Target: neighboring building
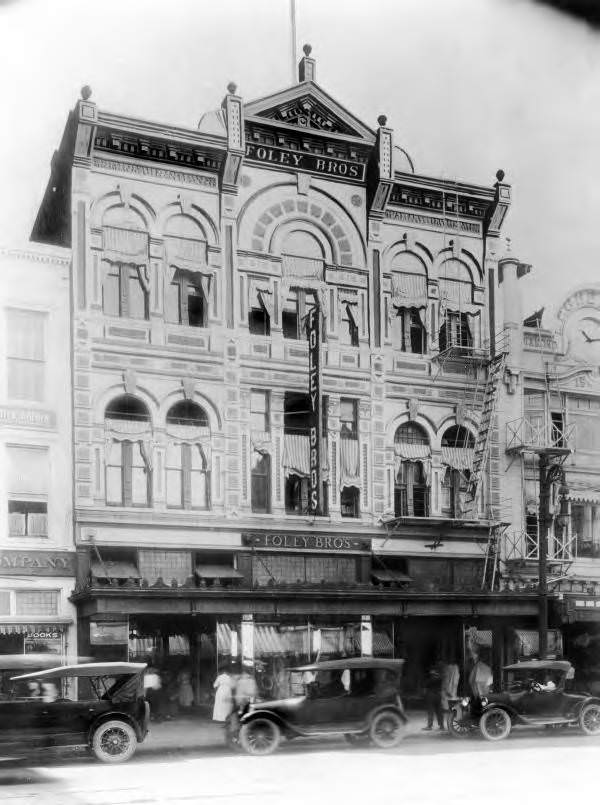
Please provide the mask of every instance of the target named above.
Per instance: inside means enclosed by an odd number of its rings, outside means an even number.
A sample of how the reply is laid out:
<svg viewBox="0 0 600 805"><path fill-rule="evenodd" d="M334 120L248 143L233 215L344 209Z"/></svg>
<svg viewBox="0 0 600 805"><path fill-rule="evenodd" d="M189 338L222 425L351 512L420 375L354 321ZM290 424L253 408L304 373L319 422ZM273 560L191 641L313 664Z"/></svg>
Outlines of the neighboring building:
<svg viewBox="0 0 600 805"><path fill-rule="evenodd" d="M550 451L565 471L564 484L557 480L551 490L551 520L547 534L548 570L551 626L562 631L564 654L575 662L580 677L600 688L600 285L588 285L571 290L552 315L545 316L539 311L522 322L519 348L514 357L519 375L519 393L514 398L522 410L506 423L506 442L513 459L508 474L512 480L513 520L507 535L506 567L511 587L537 583L540 536L539 507L539 454ZM515 316L522 314L519 303L514 301Z"/></svg>
<svg viewBox="0 0 600 805"><path fill-rule="evenodd" d="M69 601L74 582L75 564L72 518L72 457L70 349L70 255L67 250L55 248L51 250L27 251L0 250L0 314L2 333L0 340L0 509L0 675L2 671L2 656L29 653L54 653L59 663L76 652L75 608Z"/></svg>
<svg viewBox="0 0 600 805"><path fill-rule="evenodd" d="M373 131L314 83L315 64L307 49L297 86L247 104L230 84L221 109L205 114L194 131L99 111L86 89L70 116L33 233L33 240L73 247L73 301L75 504L78 582L73 599L78 611L80 652L109 657L149 657L165 666L192 665L197 700L209 694L217 666L237 657L254 660L266 690L280 661L295 662L338 652L407 656L407 689L418 691L427 667L441 653L455 653L468 665L470 653L493 645L494 665L517 655L514 628L535 630L536 598L532 591L500 592L485 550L498 537L500 458L494 414L498 375L487 370L490 353L490 299L497 287L496 241L511 200L503 175L490 187L419 176L382 116ZM325 314L323 358L324 515L309 515L308 347L304 332L305 315L317 304Z"/></svg>

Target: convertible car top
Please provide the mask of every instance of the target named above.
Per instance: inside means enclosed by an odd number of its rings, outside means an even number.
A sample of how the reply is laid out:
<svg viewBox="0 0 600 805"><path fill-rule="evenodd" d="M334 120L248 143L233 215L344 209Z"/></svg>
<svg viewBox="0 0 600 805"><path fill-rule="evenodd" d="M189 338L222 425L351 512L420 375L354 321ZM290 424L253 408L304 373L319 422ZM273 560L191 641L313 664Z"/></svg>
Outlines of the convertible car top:
<svg viewBox="0 0 600 805"><path fill-rule="evenodd" d="M11 677L12 680L33 679L52 679L61 678L66 676L73 677L88 677L111 676L126 674L135 674L140 673L148 666L144 663L116 662L100 662L96 663L86 663L74 665L64 665L53 668Z"/></svg>

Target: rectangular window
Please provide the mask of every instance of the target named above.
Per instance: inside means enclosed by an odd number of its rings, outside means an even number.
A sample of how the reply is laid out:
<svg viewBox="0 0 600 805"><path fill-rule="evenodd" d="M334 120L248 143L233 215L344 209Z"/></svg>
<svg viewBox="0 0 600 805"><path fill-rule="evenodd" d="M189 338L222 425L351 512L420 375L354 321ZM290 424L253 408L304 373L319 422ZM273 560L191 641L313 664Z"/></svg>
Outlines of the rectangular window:
<svg viewBox="0 0 600 805"><path fill-rule="evenodd" d="M128 302L128 310L127 315L132 318L143 319L148 319L147 300L147 294L141 281L138 267L126 266L127 276Z"/></svg>
<svg viewBox="0 0 600 805"><path fill-rule="evenodd" d="M108 316L120 317L121 313L121 290L120 269L119 265L110 264L107 267L104 277L102 289L102 299L103 313Z"/></svg>
<svg viewBox="0 0 600 805"><path fill-rule="evenodd" d="M282 327L283 337L289 339L300 339L299 316L299 300L297 291L292 291L284 303L282 313Z"/></svg>
<svg viewBox="0 0 600 805"><path fill-rule="evenodd" d="M9 530L9 536L14 537L26 536L37 537L45 537L48 535L47 520L47 502L40 502L9 499L8 504Z"/></svg>
<svg viewBox="0 0 600 805"><path fill-rule="evenodd" d="M206 327L205 304L204 296L200 287L189 281L186 285L187 307L187 322L190 327Z"/></svg>
<svg viewBox="0 0 600 805"><path fill-rule="evenodd" d="M262 432L268 433L270 429L269 392L266 391L253 389L251 390L250 417L250 425L251 431Z"/></svg>
<svg viewBox="0 0 600 805"><path fill-rule="evenodd" d="M265 309L261 307L254 307L249 310L248 319L249 332L254 335L269 336L270 334L270 319L269 315Z"/></svg>
<svg viewBox="0 0 600 805"><path fill-rule="evenodd" d="M122 452L122 442L113 442L108 448L108 452L106 464L106 503L112 505L123 505L123 475Z"/></svg>
<svg viewBox="0 0 600 805"><path fill-rule="evenodd" d="M189 451L189 481L184 477L184 483L189 484L189 493L184 493L184 499L187 505L188 499L192 508L208 508L209 502L209 474L206 467L204 457L199 447L196 443L195 445L184 445Z"/></svg>
<svg viewBox="0 0 600 805"><path fill-rule="evenodd" d="M253 465L251 473L251 508L253 512L260 513L270 513L270 456L267 454L260 454L253 451Z"/></svg>
<svg viewBox="0 0 600 805"><path fill-rule="evenodd" d="M45 324L46 314L42 312L19 310L6 310L7 378L7 394L10 399L40 402L44 401L45 371Z"/></svg>
<svg viewBox="0 0 600 805"><path fill-rule="evenodd" d="M0 591L0 616L7 616L11 614L10 603L10 591Z"/></svg>
<svg viewBox="0 0 600 805"><path fill-rule="evenodd" d="M174 281L169 284L166 289L165 302L165 318L167 322L175 324L181 324L181 286L179 281Z"/></svg>
<svg viewBox="0 0 600 805"><path fill-rule="evenodd" d="M359 517L360 512L359 507L359 490L354 487L346 487L341 490L340 498L341 514L342 517Z"/></svg>
<svg viewBox="0 0 600 805"><path fill-rule="evenodd" d="M167 506L171 508L198 509L204 509L208 507L209 477L202 452L197 444L169 444L167 450Z"/></svg>
<svg viewBox="0 0 600 805"><path fill-rule="evenodd" d="M182 454L181 445L177 444L169 444L167 448L166 465L167 487L167 507L183 508L183 475Z"/></svg>
<svg viewBox="0 0 600 805"><path fill-rule="evenodd" d="M345 398L341 398L340 403L340 433L343 438L357 438L358 429L357 424L357 407L356 400Z"/></svg>
<svg viewBox="0 0 600 805"><path fill-rule="evenodd" d="M357 347L359 346L359 331L356 322L356 313L358 309L356 305L343 305L342 309L340 339L340 343L346 345Z"/></svg>
<svg viewBox="0 0 600 805"><path fill-rule="evenodd" d="M137 506L150 506L150 493L151 487L149 470L144 459L141 444L137 442L125 441L120 442L114 441L109 449L106 464L106 499L108 505Z"/></svg>
<svg viewBox="0 0 600 805"><path fill-rule="evenodd" d="M57 616L59 613L59 592L52 590L31 590L29 591L18 591L15 593L16 615L31 616Z"/></svg>
<svg viewBox="0 0 600 805"><path fill-rule="evenodd" d="M149 493L149 479L146 464L142 454L140 442L130 442L125 444L130 455L131 477L131 502L125 505L144 506L148 505Z"/></svg>

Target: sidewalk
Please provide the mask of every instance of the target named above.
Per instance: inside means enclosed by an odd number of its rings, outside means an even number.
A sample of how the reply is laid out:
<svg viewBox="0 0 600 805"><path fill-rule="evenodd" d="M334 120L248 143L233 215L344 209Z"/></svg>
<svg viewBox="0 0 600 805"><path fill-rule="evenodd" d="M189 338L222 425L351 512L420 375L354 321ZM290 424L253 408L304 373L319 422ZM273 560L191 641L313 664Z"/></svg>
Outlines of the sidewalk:
<svg viewBox="0 0 600 805"><path fill-rule="evenodd" d="M201 716L187 716L159 722L151 722L150 731L146 739L138 748L138 753L163 753L181 751L192 751L196 749L226 749L223 725ZM430 732L422 730L426 723L426 711L409 711L407 714L409 718L405 740L411 740L439 738L447 736L447 732L440 730L436 727Z"/></svg>

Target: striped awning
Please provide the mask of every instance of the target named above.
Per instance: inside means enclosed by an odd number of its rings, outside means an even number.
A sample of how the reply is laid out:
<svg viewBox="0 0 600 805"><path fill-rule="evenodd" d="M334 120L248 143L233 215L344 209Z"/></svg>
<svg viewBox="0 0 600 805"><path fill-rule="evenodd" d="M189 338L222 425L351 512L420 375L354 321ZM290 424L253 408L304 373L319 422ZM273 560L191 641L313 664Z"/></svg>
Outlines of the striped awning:
<svg viewBox="0 0 600 805"><path fill-rule="evenodd" d="M473 456L474 450L470 448L466 448L442 446L441 451L441 459L442 463L454 469L461 470L471 470L473 463Z"/></svg>
<svg viewBox="0 0 600 805"><path fill-rule="evenodd" d="M259 656L270 655L284 654L286 650L284 642L281 638L276 627L267 625L255 625L254 630L254 646L255 654Z"/></svg>
<svg viewBox="0 0 600 805"><path fill-rule="evenodd" d="M64 633L73 620L62 620L58 622L47 622L37 623L33 622L21 623L0 623L0 635L23 634L46 633Z"/></svg>
<svg viewBox="0 0 600 805"><path fill-rule="evenodd" d="M286 433L284 436L284 445L282 462L286 477L290 475L296 475L302 477L308 477L310 473L310 467L309 454L310 446L308 434L292 434ZM327 457L327 440L323 438L323 448L321 453L322 469L326 471L328 466Z"/></svg>
<svg viewBox="0 0 600 805"><path fill-rule="evenodd" d="M589 503L597 505L600 505L600 492L593 490L581 490L571 489L566 496L566 499L572 502L579 503Z"/></svg>
<svg viewBox="0 0 600 805"><path fill-rule="evenodd" d="M420 275L396 272L393 272L391 277L392 297L392 304L396 307L409 308L413 307L418 308L423 308L427 306L427 280L425 275Z"/></svg>
<svg viewBox="0 0 600 805"><path fill-rule="evenodd" d="M416 461L428 459L431 454L431 450L430 445L416 444L405 442L395 442L394 446L395 456L403 460Z"/></svg>
<svg viewBox="0 0 600 805"><path fill-rule="evenodd" d="M351 487L360 488L360 467L359 444L357 439L352 439L342 438L340 441L340 488Z"/></svg>
<svg viewBox="0 0 600 805"><path fill-rule="evenodd" d="M108 578L127 579L131 578L140 579L141 575L138 569L132 562L120 561L98 561L91 561L91 572L94 577L101 578Z"/></svg>

